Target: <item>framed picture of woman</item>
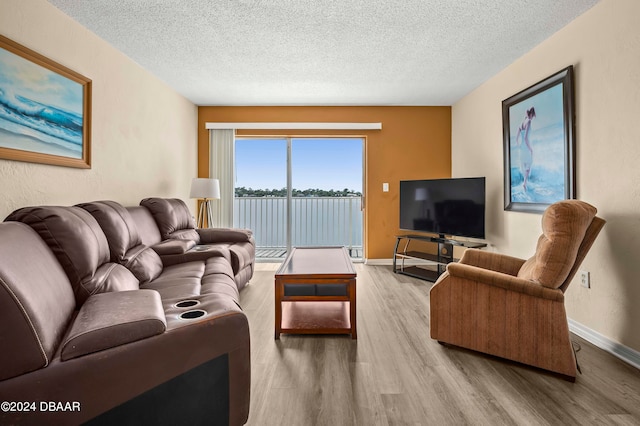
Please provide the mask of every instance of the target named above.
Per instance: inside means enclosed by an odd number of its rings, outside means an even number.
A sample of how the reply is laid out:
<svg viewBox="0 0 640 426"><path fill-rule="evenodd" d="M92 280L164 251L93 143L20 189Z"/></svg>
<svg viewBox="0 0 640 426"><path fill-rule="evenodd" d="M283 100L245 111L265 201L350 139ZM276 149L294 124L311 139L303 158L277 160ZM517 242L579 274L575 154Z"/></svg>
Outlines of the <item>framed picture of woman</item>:
<svg viewBox="0 0 640 426"><path fill-rule="evenodd" d="M543 212L548 205L560 200L575 198L575 122L573 76L573 66L569 66L555 74L508 98L502 102L504 165L504 184L505 210L528 212Z"/></svg>

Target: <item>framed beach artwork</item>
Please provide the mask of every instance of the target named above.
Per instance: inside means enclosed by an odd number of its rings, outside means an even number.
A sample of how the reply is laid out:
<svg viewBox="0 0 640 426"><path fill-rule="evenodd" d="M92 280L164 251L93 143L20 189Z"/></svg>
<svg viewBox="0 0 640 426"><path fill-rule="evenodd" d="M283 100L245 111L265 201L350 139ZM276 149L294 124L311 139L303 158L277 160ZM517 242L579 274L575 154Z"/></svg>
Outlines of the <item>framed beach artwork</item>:
<svg viewBox="0 0 640 426"><path fill-rule="evenodd" d="M90 120L91 96L91 80L5 37L0 36L0 159L4 159L82 168L91 168Z"/></svg>
<svg viewBox="0 0 640 426"><path fill-rule="evenodd" d="M512 96L502 102L504 165L504 194L505 210L528 212L543 212L548 205L561 200L575 198L575 133L573 75L573 67L569 66L555 74Z"/></svg>

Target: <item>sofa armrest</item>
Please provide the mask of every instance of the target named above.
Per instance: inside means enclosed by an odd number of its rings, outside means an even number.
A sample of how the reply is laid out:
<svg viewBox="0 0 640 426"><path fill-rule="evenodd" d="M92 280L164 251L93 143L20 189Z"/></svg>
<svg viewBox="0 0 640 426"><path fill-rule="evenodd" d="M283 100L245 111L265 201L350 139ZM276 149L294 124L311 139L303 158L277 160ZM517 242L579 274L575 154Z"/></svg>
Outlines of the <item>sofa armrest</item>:
<svg viewBox="0 0 640 426"><path fill-rule="evenodd" d="M221 243L228 243L251 242L253 241L253 234L251 230L247 229L223 228L198 228L197 231L200 236L200 244Z"/></svg>
<svg viewBox="0 0 640 426"><path fill-rule="evenodd" d="M147 424L198 424L196 417L204 412L215 412L207 418L214 421L228 417L230 426L246 424L249 411L251 370L249 324L246 316L232 298L214 294L200 297L203 302L199 307L207 311L207 316L193 320L180 320L176 314L192 308L177 309L173 304L166 304L167 331L150 338L83 356L70 361L62 361L57 355L48 366L9 380L0 380L0 395L11 395L13 401L78 401L82 410L72 411L0 412L0 424L83 424L93 418L120 406L131 409L135 413L143 413ZM202 386L190 386L192 382L185 379L200 366L210 361L217 362L223 368L222 375L199 376L195 383L203 383L208 392L202 392ZM127 418L105 424L124 424L132 418ZM217 398L226 398L230 398L226 404L217 403ZM193 410L184 411L186 401L192 404Z"/></svg>
<svg viewBox="0 0 640 426"><path fill-rule="evenodd" d="M450 276L478 282L488 285L502 288L506 290L526 294L534 297L538 297L562 302L564 299L564 294L560 290L548 288L528 280L523 279L507 274L493 271L470 265L458 263L450 263L447 267L447 271Z"/></svg>
<svg viewBox="0 0 640 426"><path fill-rule="evenodd" d="M192 248L196 245L195 241L191 240L171 239L170 240L166 240L156 244L150 247L160 256L166 255L183 254Z"/></svg>
<svg viewBox="0 0 640 426"><path fill-rule="evenodd" d="M502 254L476 249L466 249L459 263L478 267L484 269L499 272L510 275L516 276L522 265L524 264L525 260Z"/></svg>
<svg viewBox="0 0 640 426"><path fill-rule="evenodd" d="M70 331L62 346L60 359L64 361L147 338L165 332L167 325L160 296L155 290L139 290L112 292L92 295L83 305L74 321Z"/></svg>

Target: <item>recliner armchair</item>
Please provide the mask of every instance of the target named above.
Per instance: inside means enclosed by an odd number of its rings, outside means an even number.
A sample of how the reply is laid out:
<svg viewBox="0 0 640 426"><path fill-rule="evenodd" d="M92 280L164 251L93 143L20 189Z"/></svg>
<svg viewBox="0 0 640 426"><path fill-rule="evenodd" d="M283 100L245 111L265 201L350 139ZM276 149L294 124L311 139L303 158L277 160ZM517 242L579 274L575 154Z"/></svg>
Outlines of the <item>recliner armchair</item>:
<svg viewBox="0 0 640 426"><path fill-rule="evenodd" d="M584 202L576 200L566 200L551 204L543 214L542 223L543 235L539 238L535 255L527 260L474 249L466 249L459 263L452 263L430 290L430 336L440 342L504 358L557 373L572 381L576 375L576 361L570 338L564 303L564 293L606 221L596 216L596 208Z"/></svg>

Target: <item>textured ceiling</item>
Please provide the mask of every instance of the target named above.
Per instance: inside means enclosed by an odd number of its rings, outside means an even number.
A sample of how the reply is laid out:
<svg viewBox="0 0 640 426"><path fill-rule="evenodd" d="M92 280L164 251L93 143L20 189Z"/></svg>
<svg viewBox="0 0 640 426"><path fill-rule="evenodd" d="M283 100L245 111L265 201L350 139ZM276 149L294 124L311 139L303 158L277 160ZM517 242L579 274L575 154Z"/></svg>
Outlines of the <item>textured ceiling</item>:
<svg viewBox="0 0 640 426"><path fill-rule="evenodd" d="M598 0L218 0L48 0L56 7L127 55L197 105L451 105L594 5Z"/></svg>

